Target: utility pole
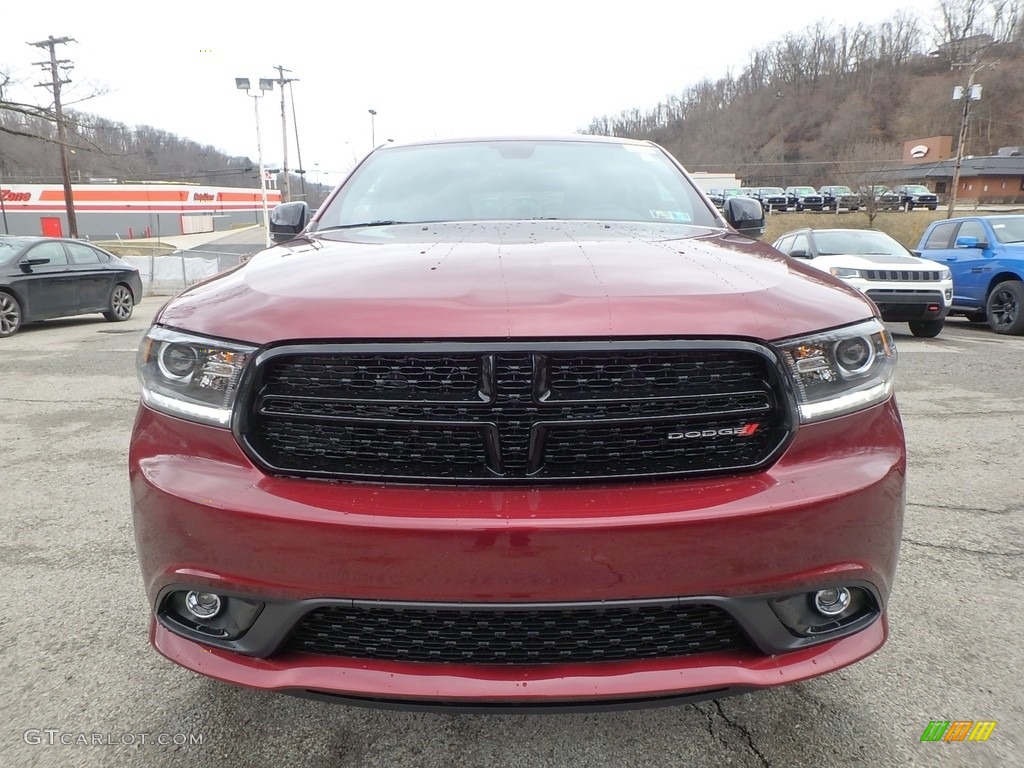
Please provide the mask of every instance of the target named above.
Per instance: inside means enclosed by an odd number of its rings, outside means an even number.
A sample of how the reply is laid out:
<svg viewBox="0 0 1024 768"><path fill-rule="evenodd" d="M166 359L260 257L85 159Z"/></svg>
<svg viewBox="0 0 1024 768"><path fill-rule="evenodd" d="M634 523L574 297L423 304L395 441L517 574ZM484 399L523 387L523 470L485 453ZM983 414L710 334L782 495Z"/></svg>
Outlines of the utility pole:
<svg viewBox="0 0 1024 768"><path fill-rule="evenodd" d="M273 67L278 70L279 76L276 81L279 85L281 90L281 114L283 149L283 160L284 188L282 201L288 203L291 199L287 149L286 99L285 92L285 85L293 82L296 78L285 78L283 73L292 71L280 65Z"/></svg>
<svg viewBox="0 0 1024 768"><path fill-rule="evenodd" d="M299 167L297 171L300 175L300 179L302 191L302 199L308 203L308 200L306 192L305 177L306 172L301 157L301 150L297 125L297 120L293 87L289 81L289 92L291 103L293 119L293 125L296 141L297 156Z"/></svg>
<svg viewBox="0 0 1024 768"><path fill-rule="evenodd" d="M977 58L971 62L953 63L953 67L962 68L967 66L971 67L966 87L956 86L953 91L953 101L963 99L962 116L953 175L947 211L947 218L952 218L957 197L970 115L970 106L972 101L977 101L981 99L982 86L974 83L975 74L984 66L994 66L997 62L983 65Z"/></svg>
<svg viewBox="0 0 1024 768"><path fill-rule="evenodd" d="M54 101L54 108L57 124L60 162L70 237L75 239L79 237L67 157L67 129L63 114L60 94L62 84L71 83L70 79L61 79L58 69L70 70L73 65L69 59L56 59L55 46L77 41L69 37L55 38L51 35L47 40L27 44L35 47L49 48L49 61L33 63L44 69L49 68L51 76L51 83L38 83L35 87L47 87L52 89Z"/></svg>

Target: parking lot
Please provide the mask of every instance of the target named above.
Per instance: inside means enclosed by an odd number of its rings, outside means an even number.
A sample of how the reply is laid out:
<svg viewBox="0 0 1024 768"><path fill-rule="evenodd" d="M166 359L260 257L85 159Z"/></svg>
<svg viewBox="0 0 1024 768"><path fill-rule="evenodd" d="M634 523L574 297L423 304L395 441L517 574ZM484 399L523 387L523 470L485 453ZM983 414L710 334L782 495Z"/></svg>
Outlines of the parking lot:
<svg viewBox="0 0 1024 768"><path fill-rule="evenodd" d="M898 580L890 607L891 640L877 655L837 673L798 685L702 704L615 713L543 715L460 715L363 710L229 687L176 667L148 648L148 610L135 557L126 472L128 440L137 400L133 354L162 298L145 299L127 323L107 323L97 315L43 323L0 342L0 417L4 454L0 469L3 522L0 580L6 593L0 605L0 766L104 765L567 766L1020 765L1024 751L1024 612L1018 604L1024 560L1024 337L1004 337L954 318L937 339L914 339L904 325L892 325L900 352L898 399L904 416L910 457L908 502ZM988 742L922 743L920 737L931 720L997 721Z"/></svg>

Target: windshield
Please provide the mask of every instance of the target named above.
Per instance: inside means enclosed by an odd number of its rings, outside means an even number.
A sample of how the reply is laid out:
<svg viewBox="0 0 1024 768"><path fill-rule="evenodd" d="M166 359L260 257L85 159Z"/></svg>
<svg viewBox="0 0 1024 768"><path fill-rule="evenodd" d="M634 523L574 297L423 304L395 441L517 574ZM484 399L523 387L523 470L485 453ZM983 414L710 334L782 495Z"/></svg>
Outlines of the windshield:
<svg viewBox="0 0 1024 768"><path fill-rule="evenodd" d="M630 221L721 226L681 171L660 148L650 145L563 140L484 140L386 147L373 152L354 172L320 216L318 230L379 224L460 221L568 219Z"/></svg>
<svg viewBox="0 0 1024 768"><path fill-rule="evenodd" d="M1006 216L1004 217L989 218L989 222L993 229L996 239L1000 242L1005 244L1014 243L1020 243L1024 242L1024 216Z"/></svg>
<svg viewBox="0 0 1024 768"><path fill-rule="evenodd" d="M784 195L784 189L776 187L767 187L765 188L761 188L761 193L768 195Z"/></svg>
<svg viewBox="0 0 1024 768"><path fill-rule="evenodd" d="M900 256L908 256L908 250L893 238L881 232L865 230L841 231L832 231L820 230L814 233L815 243L818 255L861 255L874 254Z"/></svg>
<svg viewBox="0 0 1024 768"><path fill-rule="evenodd" d="M811 187L797 187L792 189L795 194L808 195L812 195L816 194L816 190Z"/></svg>
<svg viewBox="0 0 1024 768"><path fill-rule="evenodd" d="M921 185L911 185L906 187L907 191L914 194L930 194L930 192L925 186Z"/></svg>

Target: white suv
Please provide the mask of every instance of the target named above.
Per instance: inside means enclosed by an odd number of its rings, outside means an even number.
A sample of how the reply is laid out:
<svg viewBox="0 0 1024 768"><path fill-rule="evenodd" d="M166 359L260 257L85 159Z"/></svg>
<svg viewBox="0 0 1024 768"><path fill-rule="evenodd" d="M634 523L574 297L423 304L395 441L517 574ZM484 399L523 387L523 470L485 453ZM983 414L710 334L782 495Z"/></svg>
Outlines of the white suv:
<svg viewBox="0 0 1024 768"><path fill-rule="evenodd" d="M950 270L941 264L919 258L892 237L877 230L843 229L802 229L782 235L774 244L775 248L790 256L807 260L810 265L842 279L871 298L879 308L883 321L907 322L914 336L933 337L940 333L951 305L953 288Z"/></svg>

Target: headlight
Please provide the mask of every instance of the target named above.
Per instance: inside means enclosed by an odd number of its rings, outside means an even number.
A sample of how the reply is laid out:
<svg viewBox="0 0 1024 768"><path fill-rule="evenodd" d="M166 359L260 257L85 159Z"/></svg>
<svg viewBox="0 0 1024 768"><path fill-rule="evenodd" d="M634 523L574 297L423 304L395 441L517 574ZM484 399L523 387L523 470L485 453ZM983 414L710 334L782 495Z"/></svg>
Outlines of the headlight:
<svg viewBox="0 0 1024 768"><path fill-rule="evenodd" d="M776 344L795 382L801 422L807 423L846 414L882 402L892 394L896 357L896 349L891 337L880 321L876 319L860 324Z"/></svg>
<svg viewBox="0 0 1024 768"><path fill-rule="evenodd" d="M831 267L829 270L832 275L842 278L858 278L863 276L861 270L857 269L841 267Z"/></svg>
<svg viewBox="0 0 1024 768"><path fill-rule="evenodd" d="M939 274L939 280L951 280L952 278L951 270L947 269L942 269Z"/></svg>
<svg viewBox="0 0 1024 768"><path fill-rule="evenodd" d="M229 427L238 381L246 364L255 348L191 335L155 326L146 335L138 351L137 366L143 402L153 409L198 422L225 427Z"/></svg>

